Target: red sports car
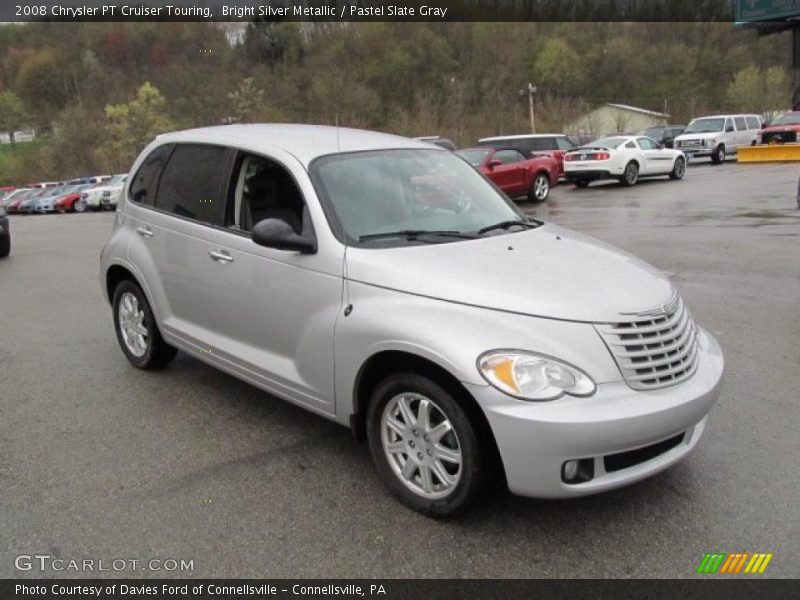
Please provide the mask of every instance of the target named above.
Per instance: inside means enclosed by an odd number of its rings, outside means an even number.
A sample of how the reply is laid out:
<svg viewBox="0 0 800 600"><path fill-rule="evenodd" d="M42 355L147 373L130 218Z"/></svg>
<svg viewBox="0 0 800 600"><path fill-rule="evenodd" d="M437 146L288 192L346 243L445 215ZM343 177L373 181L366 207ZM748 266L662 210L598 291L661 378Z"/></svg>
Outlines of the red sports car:
<svg viewBox="0 0 800 600"><path fill-rule="evenodd" d="M57 198L53 209L58 212L82 212L86 210L86 204L85 200L81 199L81 192L92 184L81 184L73 187L65 194Z"/></svg>
<svg viewBox="0 0 800 600"><path fill-rule="evenodd" d="M800 111L783 113L779 116L767 126L760 131L761 144L768 144L793 143L800 141L798 136L800 133Z"/></svg>
<svg viewBox="0 0 800 600"><path fill-rule="evenodd" d="M482 146L460 150L456 152L475 167L511 198L526 196L530 201L541 202L547 199L552 185L557 184L559 173L559 165L557 159L547 155L528 158L516 149L497 148Z"/></svg>

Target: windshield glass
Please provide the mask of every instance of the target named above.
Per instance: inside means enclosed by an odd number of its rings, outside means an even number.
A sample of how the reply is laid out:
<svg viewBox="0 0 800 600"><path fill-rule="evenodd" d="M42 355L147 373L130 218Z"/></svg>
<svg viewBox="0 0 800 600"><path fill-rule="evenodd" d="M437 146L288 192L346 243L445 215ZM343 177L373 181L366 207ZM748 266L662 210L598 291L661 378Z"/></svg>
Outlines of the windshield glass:
<svg viewBox="0 0 800 600"><path fill-rule="evenodd" d="M600 138L583 147L616 148L627 141L627 138L615 137L611 137L607 138Z"/></svg>
<svg viewBox="0 0 800 600"><path fill-rule="evenodd" d="M720 117L718 118L703 118L694 120L690 122L684 133L698 133L719 132L723 130L725 122L725 117Z"/></svg>
<svg viewBox="0 0 800 600"><path fill-rule="evenodd" d="M387 150L338 154L320 158L311 164L311 176L336 230L351 244L420 243L417 239L394 238L358 241L364 236L400 231L443 231L468 234L503 221L526 219L514 204L491 185L465 161L449 152L415 150ZM456 241L461 238L447 237L440 241Z"/></svg>
<svg viewBox="0 0 800 600"><path fill-rule="evenodd" d="M781 115L774 120L770 125L800 125L800 113L786 113Z"/></svg>
<svg viewBox="0 0 800 600"><path fill-rule="evenodd" d="M457 152L458 155L462 157L473 166L480 166L487 154L489 154L490 150L476 149L469 149L467 150L462 150Z"/></svg>
<svg viewBox="0 0 800 600"><path fill-rule="evenodd" d="M122 183L123 179L124 179L125 175L116 175L107 180L97 185L96 187L114 186Z"/></svg>
<svg viewBox="0 0 800 600"><path fill-rule="evenodd" d="M664 132L663 128L657 127L653 128L647 128L639 135L643 135L654 139L658 139L662 136Z"/></svg>

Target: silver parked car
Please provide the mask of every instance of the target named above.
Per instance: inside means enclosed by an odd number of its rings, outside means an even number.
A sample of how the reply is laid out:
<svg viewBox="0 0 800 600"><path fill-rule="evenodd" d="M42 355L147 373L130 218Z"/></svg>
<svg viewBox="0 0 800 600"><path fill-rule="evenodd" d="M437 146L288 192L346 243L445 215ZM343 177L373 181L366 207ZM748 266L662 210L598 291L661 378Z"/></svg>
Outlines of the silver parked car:
<svg viewBox="0 0 800 600"><path fill-rule="evenodd" d="M515 494L555 498L592 494L641 480L681 460L697 445L721 386L724 356L713 336L697 326L670 281L659 271L625 253L589 237L528 217L460 157L422 142L365 131L301 125L231 125L160 135L136 160L122 194L111 238L101 253L101 282L111 303L118 341L128 360L140 369L165 366L178 349L271 393L349 427L367 440L381 478L404 503L428 515L443 516L460 508L491 483L504 480Z"/></svg>

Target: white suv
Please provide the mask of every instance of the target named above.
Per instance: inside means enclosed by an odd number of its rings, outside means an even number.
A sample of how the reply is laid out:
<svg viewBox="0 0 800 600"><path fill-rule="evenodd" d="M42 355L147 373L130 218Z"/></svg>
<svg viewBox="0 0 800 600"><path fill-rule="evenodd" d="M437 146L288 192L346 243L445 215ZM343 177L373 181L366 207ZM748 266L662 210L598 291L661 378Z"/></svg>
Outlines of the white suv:
<svg viewBox="0 0 800 600"><path fill-rule="evenodd" d="M702 117L692 120L682 134L675 138L674 147L682 151L686 155L687 160L697 156L708 156L715 165L724 162L727 155L735 154L737 146L752 145L756 143L758 134L763 125L761 116L753 114L737 114Z"/></svg>

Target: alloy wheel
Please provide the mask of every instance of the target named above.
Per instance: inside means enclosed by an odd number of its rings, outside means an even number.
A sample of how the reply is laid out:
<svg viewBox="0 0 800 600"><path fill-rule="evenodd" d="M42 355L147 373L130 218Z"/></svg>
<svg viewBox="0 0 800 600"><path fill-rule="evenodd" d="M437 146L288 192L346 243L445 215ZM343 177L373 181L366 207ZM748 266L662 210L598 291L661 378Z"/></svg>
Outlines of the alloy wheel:
<svg viewBox="0 0 800 600"><path fill-rule="evenodd" d="M631 162L627 166L624 173L625 181L627 185L633 185L637 182L638 176L638 168L635 163Z"/></svg>
<svg viewBox="0 0 800 600"><path fill-rule="evenodd" d="M149 342L149 334L144 322L145 314L139 304L139 300L133 293L125 292L121 298L119 304L119 326L124 341L127 348L132 355L138 358L142 357L147 351Z"/></svg>
<svg viewBox="0 0 800 600"><path fill-rule="evenodd" d="M547 177L543 174L539 174L536 178L534 184L534 196L536 200L542 201L546 199L548 195L549 191L549 182Z"/></svg>
<svg viewBox="0 0 800 600"><path fill-rule="evenodd" d="M386 405L381 416L381 441L385 455L393 472L406 487L416 494L427 499L443 498L451 494L460 481L462 472L462 455L460 443L452 424L447 416L437 404L425 396L415 393L402 393L391 398Z"/></svg>

